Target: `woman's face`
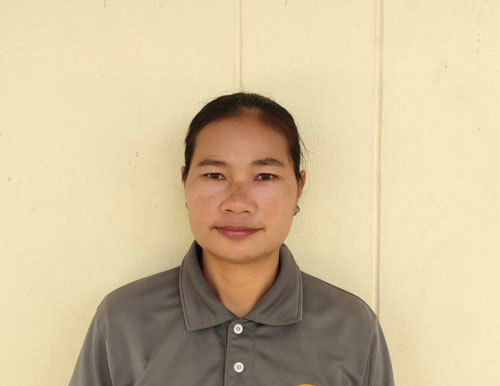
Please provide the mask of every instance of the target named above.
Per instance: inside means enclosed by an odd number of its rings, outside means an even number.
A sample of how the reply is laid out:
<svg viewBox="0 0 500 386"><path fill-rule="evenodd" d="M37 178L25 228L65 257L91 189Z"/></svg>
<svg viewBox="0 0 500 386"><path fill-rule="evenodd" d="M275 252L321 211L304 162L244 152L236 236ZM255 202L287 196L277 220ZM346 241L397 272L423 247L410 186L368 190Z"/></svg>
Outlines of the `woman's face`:
<svg viewBox="0 0 500 386"><path fill-rule="evenodd" d="M203 249L216 256L235 262L246 262L259 258L264 258L279 248L289 233L295 208L303 188L296 180L285 137L262 123L251 113L209 123L198 133L190 169L184 185L185 198L188 208L190 226L194 237ZM230 238L216 228L226 226L233 226L257 228L257 231L243 238ZM253 162L271 158L280 162L278 163ZM301 171L302 179L305 184L305 171ZM215 160L223 162L206 161Z"/></svg>

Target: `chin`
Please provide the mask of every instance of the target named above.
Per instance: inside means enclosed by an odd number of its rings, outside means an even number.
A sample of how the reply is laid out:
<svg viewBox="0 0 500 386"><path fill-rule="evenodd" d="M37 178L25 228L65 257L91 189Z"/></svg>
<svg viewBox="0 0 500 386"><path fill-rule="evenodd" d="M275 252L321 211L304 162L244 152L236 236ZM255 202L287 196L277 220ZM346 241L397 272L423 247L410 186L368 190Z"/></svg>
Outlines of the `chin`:
<svg viewBox="0 0 500 386"><path fill-rule="evenodd" d="M212 240L207 247L215 254L228 260L243 262L252 260L262 252L262 243L257 242L254 240L240 240L236 241L228 239L224 240Z"/></svg>

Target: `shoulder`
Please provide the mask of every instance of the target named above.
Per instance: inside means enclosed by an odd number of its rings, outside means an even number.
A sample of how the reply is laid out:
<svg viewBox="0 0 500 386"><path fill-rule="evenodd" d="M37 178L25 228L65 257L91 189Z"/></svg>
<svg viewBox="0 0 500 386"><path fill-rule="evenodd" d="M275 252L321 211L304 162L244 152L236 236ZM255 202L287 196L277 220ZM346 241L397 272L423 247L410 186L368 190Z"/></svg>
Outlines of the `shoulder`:
<svg viewBox="0 0 500 386"><path fill-rule="evenodd" d="M342 321L347 323L351 326L366 330L371 330L377 318L376 314L370 306L360 297L348 291L309 274L305 272L301 271L303 287L303 302L304 314L307 314L337 321Z"/></svg>
<svg viewBox="0 0 500 386"><path fill-rule="evenodd" d="M98 306L97 311L98 318L105 324L111 320L117 323L126 319L132 319L150 311L159 306L169 306L173 308L180 306L178 282L180 265L176 267L154 274L132 281L117 288L106 294Z"/></svg>

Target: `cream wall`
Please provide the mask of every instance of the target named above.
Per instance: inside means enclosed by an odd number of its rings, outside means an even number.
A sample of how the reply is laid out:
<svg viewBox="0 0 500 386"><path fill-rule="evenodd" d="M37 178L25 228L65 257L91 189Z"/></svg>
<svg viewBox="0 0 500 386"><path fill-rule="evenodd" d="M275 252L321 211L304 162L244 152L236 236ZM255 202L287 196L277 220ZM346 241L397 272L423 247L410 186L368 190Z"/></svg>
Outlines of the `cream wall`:
<svg viewBox="0 0 500 386"><path fill-rule="evenodd" d="M287 242L301 269L363 297L379 314L392 357L397 386L442 386L497 385L500 371L499 294L500 136L496 123L500 88L500 3L491 1L367 1L272 1L256 0L79 2L58 0L50 2L0 1L0 218L1 292L0 385L67 385L96 306L107 292L129 281L179 265L192 239L185 211L179 167L183 162L183 139L190 119L210 98L241 89L269 95L287 107L295 117L308 151L306 155L307 184Z"/></svg>

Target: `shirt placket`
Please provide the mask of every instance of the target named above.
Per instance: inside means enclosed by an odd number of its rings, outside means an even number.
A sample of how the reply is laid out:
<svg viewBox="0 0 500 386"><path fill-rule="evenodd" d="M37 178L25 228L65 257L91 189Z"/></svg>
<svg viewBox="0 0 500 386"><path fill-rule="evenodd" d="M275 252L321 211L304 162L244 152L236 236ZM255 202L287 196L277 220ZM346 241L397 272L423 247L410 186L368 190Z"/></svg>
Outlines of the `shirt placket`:
<svg viewBox="0 0 500 386"><path fill-rule="evenodd" d="M253 338L255 326L255 323L241 319L235 319L229 324L227 332L226 358L225 362L224 381L224 386L251 386L251 379L253 366L254 350Z"/></svg>

